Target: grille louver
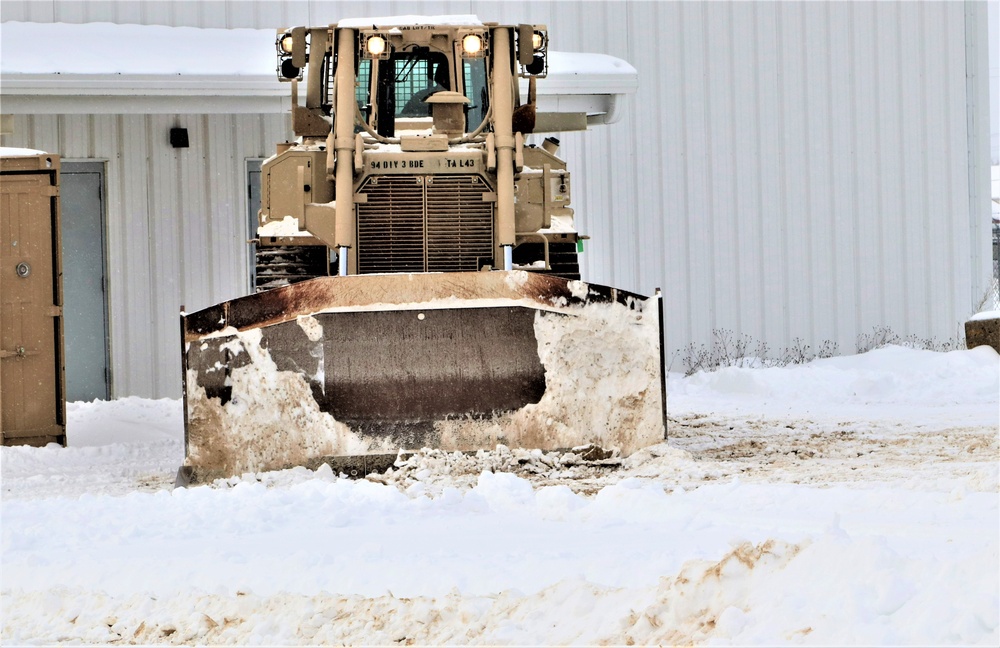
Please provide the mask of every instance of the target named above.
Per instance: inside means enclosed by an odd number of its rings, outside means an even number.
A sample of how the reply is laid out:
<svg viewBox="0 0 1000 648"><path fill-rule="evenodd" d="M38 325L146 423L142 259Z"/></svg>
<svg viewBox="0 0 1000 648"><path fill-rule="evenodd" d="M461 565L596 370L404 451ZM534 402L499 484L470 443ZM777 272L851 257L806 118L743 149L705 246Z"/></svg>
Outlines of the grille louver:
<svg viewBox="0 0 1000 648"><path fill-rule="evenodd" d="M359 192L367 196L367 202L357 204L358 262L359 273L432 272L477 271L492 258L493 229L493 202L483 201L483 194L489 190L483 181L476 175L443 175L433 176L387 175L370 178Z"/></svg>

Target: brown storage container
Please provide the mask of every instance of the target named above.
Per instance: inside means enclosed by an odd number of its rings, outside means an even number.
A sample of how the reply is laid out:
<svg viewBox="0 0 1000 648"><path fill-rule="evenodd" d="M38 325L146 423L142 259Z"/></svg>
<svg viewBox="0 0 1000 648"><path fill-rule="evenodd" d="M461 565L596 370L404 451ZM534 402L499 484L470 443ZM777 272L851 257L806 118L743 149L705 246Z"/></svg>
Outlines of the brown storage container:
<svg viewBox="0 0 1000 648"><path fill-rule="evenodd" d="M60 244L59 157L51 154L18 154L0 149L0 415L0 439L4 445L43 445L53 442L65 445L65 393L62 302L62 278Z"/></svg>

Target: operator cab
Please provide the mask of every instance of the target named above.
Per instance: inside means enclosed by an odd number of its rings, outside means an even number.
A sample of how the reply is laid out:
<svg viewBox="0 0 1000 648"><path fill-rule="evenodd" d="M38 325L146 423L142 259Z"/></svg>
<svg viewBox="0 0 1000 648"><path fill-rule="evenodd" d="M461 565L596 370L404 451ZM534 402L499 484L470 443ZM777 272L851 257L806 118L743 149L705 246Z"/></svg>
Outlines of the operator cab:
<svg viewBox="0 0 1000 648"><path fill-rule="evenodd" d="M362 115L368 125L382 137L395 137L398 131L430 131L432 127L432 104L426 100L438 91L458 91L468 100L464 108L466 132L476 129L486 117L489 103L487 58L461 58L461 74L455 75L453 55L424 46L404 47L392 52L387 59L361 59L359 63L356 99Z"/></svg>

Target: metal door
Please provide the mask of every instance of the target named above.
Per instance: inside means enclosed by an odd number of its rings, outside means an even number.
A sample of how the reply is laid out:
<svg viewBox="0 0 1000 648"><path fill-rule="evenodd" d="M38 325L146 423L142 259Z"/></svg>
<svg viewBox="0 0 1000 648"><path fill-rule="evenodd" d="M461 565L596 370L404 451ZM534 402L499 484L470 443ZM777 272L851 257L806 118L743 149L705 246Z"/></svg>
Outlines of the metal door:
<svg viewBox="0 0 1000 648"><path fill-rule="evenodd" d="M64 277L64 305L67 401L107 400L110 396L110 387L105 256L105 226L103 186L104 162L67 162L63 161L61 187L62 203L62 242Z"/></svg>
<svg viewBox="0 0 1000 648"><path fill-rule="evenodd" d="M247 166L248 226L248 235L247 240L253 241L257 238L258 214L261 204L261 188L260 184L262 159L246 159ZM248 264L249 279L248 294L254 294L256 283L256 244L251 242L249 251Z"/></svg>

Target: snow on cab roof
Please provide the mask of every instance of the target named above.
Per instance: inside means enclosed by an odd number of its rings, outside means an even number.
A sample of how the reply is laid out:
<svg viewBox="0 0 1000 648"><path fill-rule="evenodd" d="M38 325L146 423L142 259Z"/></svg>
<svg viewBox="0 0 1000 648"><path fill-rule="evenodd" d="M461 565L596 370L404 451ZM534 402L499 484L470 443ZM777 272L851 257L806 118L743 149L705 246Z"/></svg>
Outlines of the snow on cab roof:
<svg viewBox="0 0 1000 648"><path fill-rule="evenodd" d="M337 24L338 28L364 29L368 28L425 26L441 25L448 26L484 26L476 15L447 15L429 16L405 15L401 16L358 18L341 19Z"/></svg>

